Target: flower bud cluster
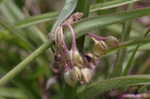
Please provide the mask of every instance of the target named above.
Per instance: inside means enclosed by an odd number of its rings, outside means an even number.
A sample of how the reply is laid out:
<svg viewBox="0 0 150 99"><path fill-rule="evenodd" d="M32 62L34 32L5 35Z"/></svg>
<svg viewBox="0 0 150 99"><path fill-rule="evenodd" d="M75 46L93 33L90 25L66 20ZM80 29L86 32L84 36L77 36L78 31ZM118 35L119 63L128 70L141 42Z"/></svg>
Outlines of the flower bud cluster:
<svg viewBox="0 0 150 99"><path fill-rule="evenodd" d="M114 46L118 46L118 41L115 37L111 36L107 37L101 37L94 34L89 34L89 36L94 42L93 51L90 53L81 54L78 49L76 43L76 34L72 26L72 24L75 23L71 21L75 20L75 21L79 19L81 13L76 13L67 20L64 23L64 24L57 28L55 39L56 39L55 44L56 47L55 52L55 56L54 60L53 69L54 73L62 78L63 75L63 77L65 82L69 85L73 87L78 83L79 83L83 84L88 83L91 81L95 71L96 66L99 62L98 58L102 55L104 55L106 51L109 48ZM68 48L66 42L65 44L65 40L63 30L64 26L69 28L71 33L72 33L72 44L71 49ZM76 19L73 19L74 18Z"/></svg>

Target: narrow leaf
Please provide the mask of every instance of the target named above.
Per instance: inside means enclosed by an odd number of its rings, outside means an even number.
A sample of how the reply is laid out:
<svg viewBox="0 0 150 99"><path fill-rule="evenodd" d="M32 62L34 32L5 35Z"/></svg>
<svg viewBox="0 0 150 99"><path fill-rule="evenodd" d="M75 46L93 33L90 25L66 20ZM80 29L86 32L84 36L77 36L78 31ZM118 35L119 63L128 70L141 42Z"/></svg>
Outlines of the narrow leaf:
<svg viewBox="0 0 150 99"><path fill-rule="evenodd" d="M80 2L78 2L76 9L77 12L80 12L84 13L84 17L83 15L84 18L88 17L89 13L90 1L88 0L80 0ZM77 44L77 46L80 52L83 52L84 46L85 36L83 36L77 39L78 46Z"/></svg>
<svg viewBox="0 0 150 99"><path fill-rule="evenodd" d="M25 19L16 23L16 27L22 28L32 25L37 24L43 22L50 21L56 19L58 15L58 12L49 12L51 13L47 13L35 16L32 16ZM132 3L137 1L141 1L139 0L117 0L113 1L109 1L105 3L99 4L95 4L91 6L90 7L90 12L93 12L101 10L105 10L111 8L122 6L126 4Z"/></svg>
<svg viewBox="0 0 150 99"><path fill-rule="evenodd" d="M48 41L43 44L37 49L29 56L26 58L15 67L5 75L1 78L0 79L0 86L2 86L6 84L11 80L19 73L23 70L24 70L25 67L28 66L29 63L36 58L41 54L44 52L45 52L46 48L47 50L49 46L50 45Z"/></svg>
<svg viewBox="0 0 150 99"><path fill-rule="evenodd" d="M127 54L127 49L122 49L118 51L117 54L116 63L115 61L114 67L112 72L111 77L120 76L123 69L123 64L126 58L125 58ZM126 41L130 38L130 34L132 26L132 21L130 20L128 21L127 21L124 23L123 24L122 30L121 35L122 33L121 38L120 42L121 41L122 42ZM128 5L128 9L127 10L129 11L133 9L133 3ZM123 56L125 57L122 57Z"/></svg>
<svg viewBox="0 0 150 99"><path fill-rule="evenodd" d="M128 20L133 19L144 16L149 15L150 15L150 8L143 8L145 9L140 9L131 11L118 13L118 14L102 16L95 17L84 19L79 22L75 25L75 29L78 34L77 36L79 37L86 34L87 31L93 30L97 28L102 28L112 24L122 22ZM71 36L70 33L67 33L67 38Z"/></svg>
<svg viewBox="0 0 150 99"><path fill-rule="evenodd" d="M138 44L133 51L133 52L130 58L129 59L129 60L126 66L125 67L124 71L123 71L122 75L127 75L130 71L132 69L133 65L134 58L137 52L141 45L142 44ZM144 36L144 38L146 38L150 31L150 30L147 30Z"/></svg>
<svg viewBox="0 0 150 99"><path fill-rule="evenodd" d="M59 15L57 20L53 26L53 27L50 34L49 35L52 40L54 39L54 32L57 27L63 23L63 21L67 19L72 13L75 9L77 4L78 0L66 0L64 8L62 10Z"/></svg>
<svg viewBox="0 0 150 99"><path fill-rule="evenodd" d="M41 15L31 16L23 20L17 22L15 25L17 28L22 28L30 26L36 24L43 22L50 21L56 19L58 14L57 12L53 12L44 14Z"/></svg>
<svg viewBox="0 0 150 99"><path fill-rule="evenodd" d="M121 6L132 3L139 1L141 0L111 0L113 1L109 1L104 3L99 3L91 6L90 8L91 8L90 12L93 12L97 11L102 10L113 8Z"/></svg>
<svg viewBox="0 0 150 99"><path fill-rule="evenodd" d="M140 43L141 44L145 44L150 43L150 38L143 38L145 39L138 38L140 39L131 40L124 42L121 44L120 45L120 46L113 48L109 49L106 53L108 54L114 51L124 48L132 46L137 45Z"/></svg>
<svg viewBox="0 0 150 99"><path fill-rule="evenodd" d="M105 80L94 82L91 84L78 90L78 92L81 96L83 93L84 97L85 97L89 99L93 99L91 98L99 94L104 92L109 91L112 89L121 88L125 88L129 86L138 85L150 84L150 75L135 75L133 76L125 76L113 78L114 79Z"/></svg>

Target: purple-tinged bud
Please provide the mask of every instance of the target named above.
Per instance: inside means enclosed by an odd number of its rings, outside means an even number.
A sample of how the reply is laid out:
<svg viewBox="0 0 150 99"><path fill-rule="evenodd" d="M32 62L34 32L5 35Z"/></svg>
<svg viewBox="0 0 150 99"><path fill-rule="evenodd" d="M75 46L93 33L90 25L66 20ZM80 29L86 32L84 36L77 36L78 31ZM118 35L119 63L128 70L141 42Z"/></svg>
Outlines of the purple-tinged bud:
<svg viewBox="0 0 150 99"><path fill-rule="evenodd" d="M74 80L80 80L82 76L80 69L78 67L74 66L72 70L71 75Z"/></svg>
<svg viewBox="0 0 150 99"><path fill-rule="evenodd" d="M94 72L90 69L88 68L85 68L81 69L81 71L83 79L84 84L85 83L89 83L91 80L94 74Z"/></svg>
<svg viewBox="0 0 150 99"><path fill-rule="evenodd" d="M100 57L100 56L105 54L105 53L108 49L108 48L107 44L103 41L98 41L94 39L93 39L95 44L94 45L93 50L93 54Z"/></svg>
<svg viewBox="0 0 150 99"><path fill-rule="evenodd" d="M75 81L72 77L72 73L71 75L72 70L68 70L70 71L66 71L64 74L64 79L67 84L73 87L76 85L77 81Z"/></svg>
<svg viewBox="0 0 150 99"><path fill-rule="evenodd" d="M69 54L70 58L73 63L73 65L74 65L81 68L81 67L85 66L83 64L83 59L80 54L77 50L70 50Z"/></svg>
<svg viewBox="0 0 150 99"><path fill-rule="evenodd" d="M69 70L64 73L64 79L67 84L73 87L75 86L77 82L81 79L82 75L82 74L79 68L75 66L73 68Z"/></svg>

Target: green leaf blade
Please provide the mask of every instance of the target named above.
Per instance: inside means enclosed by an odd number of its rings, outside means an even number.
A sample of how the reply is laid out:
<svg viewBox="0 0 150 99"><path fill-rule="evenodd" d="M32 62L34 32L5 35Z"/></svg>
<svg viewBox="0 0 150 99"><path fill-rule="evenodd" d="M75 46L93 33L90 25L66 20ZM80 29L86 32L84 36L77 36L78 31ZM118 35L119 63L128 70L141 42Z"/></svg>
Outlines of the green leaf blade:
<svg viewBox="0 0 150 99"><path fill-rule="evenodd" d="M132 3L139 1L141 0L112 0L114 1L109 1L105 3L99 3L91 6L90 8L91 8L90 12L95 12L96 11L108 9L117 7L121 6Z"/></svg>
<svg viewBox="0 0 150 99"><path fill-rule="evenodd" d="M86 95L84 96L85 98L87 94L88 98L89 99L90 99L95 96L101 93L112 90L112 89L121 88L125 88L129 86L145 84L150 84L150 75L135 75L133 76L127 76L117 77L112 79L100 81L95 82L89 85L84 89L79 89L78 91L82 96L82 94Z"/></svg>
<svg viewBox="0 0 150 99"><path fill-rule="evenodd" d="M57 20L53 26L52 31L51 29L51 34L53 34L49 36L53 36L49 38L53 38L54 36L53 32L54 32L56 28L62 24L72 13L75 9L78 2L78 0L66 0L64 8L62 10L59 15Z"/></svg>
<svg viewBox="0 0 150 99"><path fill-rule="evenodd" d="M93 30L97 28L102 28L107 26L113 24L121 22L128 20L134 19L140 17L148 15L150 15L150 8L142 8L144 9L140 9L126 12L122 12L117 14L111 15L101 16L89 18L82 20L75 25L75 29L78 34L77 36L79 37L86 34L87 31ZM67 33L67 38L71 36L70 33ZM81 33L78 33L79 32Z"/></svg>

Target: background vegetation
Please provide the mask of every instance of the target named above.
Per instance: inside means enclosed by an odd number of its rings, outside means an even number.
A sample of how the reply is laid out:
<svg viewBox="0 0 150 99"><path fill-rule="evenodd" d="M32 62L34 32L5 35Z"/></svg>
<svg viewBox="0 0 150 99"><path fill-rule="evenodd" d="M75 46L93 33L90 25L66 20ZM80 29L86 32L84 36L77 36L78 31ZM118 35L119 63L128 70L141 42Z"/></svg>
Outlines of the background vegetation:
<svg viewBox="0 0 150 99"><path fill-rule="evenodd" d="M0 0L0 78L0 99L88 99L86 98L93 99L120 99L124 99L123 95L127 94L136 95L141 95L141 97L144 92L147 96L149 95L150 85L149 87L150 79L149 71L150 67L150 39L149 35L150 17L150 7L150 0L67 0L63 1L59 0ZM54 53L50 49L52 45L48 37L48 33L53 30L74 12L78 12L84 12L84 17L78 22L74 25L74 28L77 33L78 47L81 52L85 52L91 49L92 43L85 37L86 33L92 32L102 36L107 36L112 35L118 38L122 45L108 50L105 56L100 57L100 63L97 67L95 76L90 83L83 85L78 85L77 87L73 88L66 85L65 82L60 83L58 82L54 82L53 86L47 89L48 80L54 76L51 69L54 57ZM66 29L65 33L66 37L66 42L70 45L71 37L70 33Z"/></svg>

